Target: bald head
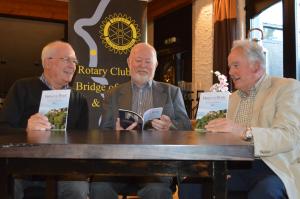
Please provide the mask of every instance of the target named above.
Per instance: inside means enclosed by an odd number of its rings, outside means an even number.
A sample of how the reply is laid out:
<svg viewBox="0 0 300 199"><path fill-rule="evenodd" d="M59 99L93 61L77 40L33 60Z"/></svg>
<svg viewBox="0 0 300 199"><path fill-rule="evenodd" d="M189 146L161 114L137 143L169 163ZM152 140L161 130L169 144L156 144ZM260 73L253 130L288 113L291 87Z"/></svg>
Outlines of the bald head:
<svg viewBox="0 0 300 199"><path fill-rule="evenodd" d="M155 63L157 64L157 54L155 49L154 48L154 47L147 43L143 42L141 43L139 43L134 46L133 47L130 52L129 59L134 56L137 52L143 50L143 49L145 50L146 49L152 52L153 56L152 54Z"/></svg>
<svg viewBox="0 0 300 199"><path fill-rule="evenodd" d="M74 50L71 45L65 42L60 41L56 41L48 44L43 48L41 56L44 71L43 73L46 80L50 86L54 89L60 89L65 87L72 79L76 69L76 65L77 61L76 56Z"/></svg>
<svg viewBox="0 0 300 199"><path fill-rule="evenodd" d="M74 51L74 50L70 44L66 42L60 41L55 41L50 43L48 43L42 50L41 57L43 68L45 64L45 62L44 64L46 58L53 57L55 56L56 51L62 48L68 48L73 51Z"/></svg>

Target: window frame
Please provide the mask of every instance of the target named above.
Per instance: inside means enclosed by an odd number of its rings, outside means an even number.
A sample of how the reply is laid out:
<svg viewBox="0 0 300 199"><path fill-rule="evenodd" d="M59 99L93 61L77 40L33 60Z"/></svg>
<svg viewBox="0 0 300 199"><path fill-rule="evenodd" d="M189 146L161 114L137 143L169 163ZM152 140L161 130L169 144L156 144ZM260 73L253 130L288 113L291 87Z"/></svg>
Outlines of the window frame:
<svg viewBox="0 0 300 199"><path fill-rule="evenodd" d="M283 11L283 77L294 78L296 79L297 75L297 67L296 44L296 38L295 9L295 0L282 0ZM250 20L262 12L266 9L280 1L278 0L246 0L246 8L245 6L246 14L246 31L248 32L250 28Z"/></svg>

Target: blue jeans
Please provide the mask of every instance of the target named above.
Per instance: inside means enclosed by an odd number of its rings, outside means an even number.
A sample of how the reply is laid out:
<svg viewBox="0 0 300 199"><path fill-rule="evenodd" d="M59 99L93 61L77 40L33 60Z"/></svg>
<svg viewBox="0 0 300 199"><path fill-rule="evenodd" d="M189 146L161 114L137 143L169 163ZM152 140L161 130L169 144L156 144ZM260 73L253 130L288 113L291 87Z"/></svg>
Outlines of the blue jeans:
<svg viewBox="0 0 300 199"><path fill-rule="evenodd" d="M86 181L59 181L58 184L58 188L57 192L58 196L59 199L86 199L89 193L89 183ZM45 182L41 181L35 181L19 179L15 179L14 182L15 186L14 187L14 199L23 199L24 195L24 190L30 187L40 187L45 188Z"/></svg>
<svg viewBox="0 0 300 199"><path fill-rule="evenodd" d="M231 177L228 181L228 191L244 191L248 192L248 199L288 199L284 185L280 178L261 160L255 160L252 165L252 168L248 170L230 170L229 173Z"/></svg>
<svg viewBox="0 0 300 199"><path fill-rule="evenodd" d="M197 183L180 183L178 189L178 193L179 199L202 199L202 185Z"/></svg>

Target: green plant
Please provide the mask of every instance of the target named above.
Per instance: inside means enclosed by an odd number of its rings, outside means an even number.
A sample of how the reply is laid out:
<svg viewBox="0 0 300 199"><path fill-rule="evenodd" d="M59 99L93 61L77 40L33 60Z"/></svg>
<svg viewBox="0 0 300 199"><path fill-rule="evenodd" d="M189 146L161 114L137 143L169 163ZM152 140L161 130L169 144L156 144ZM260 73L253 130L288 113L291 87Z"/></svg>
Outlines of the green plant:
<svg viewBox="0 0 300 199"><path fill-rule="evenodd" d="M220 110L218 111L211 111L209 112L204 116L200 119L198 119L196 120L196 124L195 128L198 129L206 129L204 128L207 123L211 120L219 118L225 118L226 116L226 110Z"/></svg>

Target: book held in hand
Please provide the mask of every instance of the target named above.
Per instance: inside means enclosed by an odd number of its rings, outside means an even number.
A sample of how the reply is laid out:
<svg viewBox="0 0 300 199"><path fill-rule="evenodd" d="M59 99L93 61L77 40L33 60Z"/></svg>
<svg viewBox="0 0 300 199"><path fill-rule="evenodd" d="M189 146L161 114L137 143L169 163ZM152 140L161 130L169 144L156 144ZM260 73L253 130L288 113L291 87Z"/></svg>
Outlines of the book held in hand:
<svg viewBox="0 0 300 199"><path fill-rule="evenodd" d="M138 124L135 130L146 130L152 128L151 122L153 119L157 119L161 117L163 109L162 107L157 107L159 108L153 108L146 110L143 116L142 116L135 112L130 110L123 109L119 109L119 111L120 125L125 129L129 127L132 123L137 122Z"/></svg>
<svg viewBox="0 0 300 199"><path fill-rule="evenodd" d="M228 92L204 92L200 94L200 96L199 103L197 113L196 120L197 118L195 130L201 131L205 131L205 130L204 126L211 120L218 118L225 118L228 108L229 97L230 93Z"/></svg>
<svg viewBox="0 0 300 199"><path fill-rule="evenodd" d="M68 109L71 89L66 89L64 90L44 90L42 93L41 101L40 102L39 113L40 113L46 116L51 124L51 130L66 130L67 124Z"/></svg>

